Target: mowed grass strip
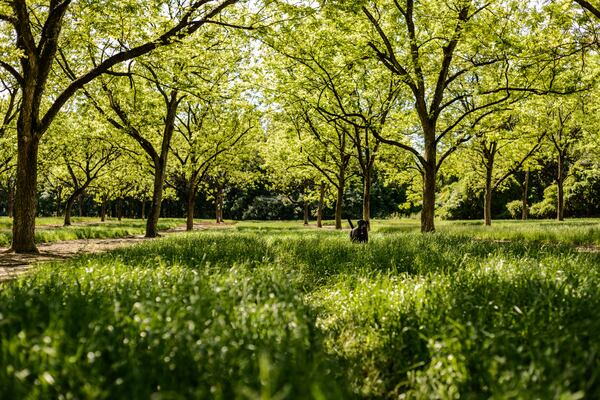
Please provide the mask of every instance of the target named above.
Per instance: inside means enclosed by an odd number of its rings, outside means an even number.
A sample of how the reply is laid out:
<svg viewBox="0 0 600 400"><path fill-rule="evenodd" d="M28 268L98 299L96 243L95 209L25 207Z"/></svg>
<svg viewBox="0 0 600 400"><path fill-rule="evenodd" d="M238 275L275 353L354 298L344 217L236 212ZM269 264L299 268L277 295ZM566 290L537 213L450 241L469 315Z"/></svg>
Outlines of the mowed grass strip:
<svg viewBox="0 0 600 400"><path fill-rule="evenodd" d="M121 221L113 220L104 222L100 222L97 218L75 218L73 225L66 227L62 227L62 220L55 218L40 218L35 222L37 223L35 239L37 243L49 243L63 241L82 239L102 239L121 238L130 236L143 234L145 231L145 220L125 219ZM6 247L10 246L12 239L12 220L5 217L0 218L0 247ZM181 225L186 222L181 219L160 219L158 226L158 230L167 230Z"/></svg>
<svg viewBox="0 0 600 400"><path fill-rule="evenodd" d="M500 243L450 232L427 235L382 228L373 230L369 245L349 244L346 232L293 229L290 224L248 224L226 231L207 231L163 239L131 248L43 267L35 276L5 284L0 291L0 398L196 398L320 398L600 398L599 355L600 259L596 253L579 253L570 245L523 239Z"/></svg>

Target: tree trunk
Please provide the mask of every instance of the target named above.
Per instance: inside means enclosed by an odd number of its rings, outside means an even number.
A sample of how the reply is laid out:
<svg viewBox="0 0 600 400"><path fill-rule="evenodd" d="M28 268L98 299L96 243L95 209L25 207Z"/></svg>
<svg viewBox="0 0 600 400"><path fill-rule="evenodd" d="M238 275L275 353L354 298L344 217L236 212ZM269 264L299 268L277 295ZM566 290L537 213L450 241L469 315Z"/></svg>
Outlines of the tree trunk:
<svg viewBox="0 0 600 400"><path fill-rule="evenodd" d="M424 166L423 183L423 206L421 214L421 232L426 233L435 231L434 216L435 218L435 181L436 179L435 166Z"/></svg>
<svg viewBox="0 0 600 400"><path fill-rule="evenodd" d="M79 217L83 217L83 203L84 197L82 192L78 197L78 215Z"/></svg>
<svg viewBox="0 0 600 400"><path fill-rule="evenodd" d="M342 229L342 209L343 203L344 187L340 185L337 189L336 203L335 210L335 225L336 229Z"/></svg>
<svg viewBox="0 0 600 400"><path fill-rule="evenodd" d="M188 231L192 231L194 227L194 216L196 196L197 189L191 186L190 187L187 194L187 206L186 213L187 211L186 230Z"/></svg>
<svg viewBox="0 0 600 400"><path fill-rule="evenodd" d="M492 190L493 192L492 184L493 162L493 158L489 158L486 167L485 191L484 196L484 222L485 226L491 226L492 220L491 216L492 206Z"/></svg>
<svg viewBox="0 0 600 400"><path fill-rule="evenodd" d="M528 198L529 176L530 172L528 168L525 173L524 184L523 182L522 204L522 220L528 220L529 210Z"/></svg>
<svg viewBox="0 0 600 400"><path fill-rule="evenodd" d="M435 198L436 184L437 162L437 157L435 137L435 125L428 125L424 130L424 158L422 163L423 177L423 206L421 214L421 232L426 233L435 231L435 225L434 221L435 215Z"/></svg>
<svg viewBox="0 0 600 400"><path fill-rule="evenodd" d="M120 221L122 220L123 212L123 200L124 199L120 198L117 200L116 209L117 217L118 221Z"/></svg>
<svg viewBox="0 0 600 400"><path fill-rule="evenodd" d="M372 185L371 176L372 172L370 168L365 175L364 179L363 192L363 202L362 219L367 221L367 226L370 231L370 220L371 212L370 208L371 202L371 189Z"/></svg>
<svg viewBox="0 0 600 400"><path fill-rule="evenodd" d="M557 212L557 217L558 221L564 221L564 157L559 152L558 163L558 172L557 181L558 191Z"/></svg>
<svg viewBox="0 0 600 400"><path fill-rule="evenodd" d="M18 147L17 170L14 217L13 226L13 236L11 250L20 253L28 253L37 252L37 248L35 244L35 220L37 208L37 172L39 139L30 128L29 132L23 132L26 128L23 127L23 119L28 117L21 114L19 118L18 129Z"/></svg>
<svg viewBox="0 0 600 400"><path fill-rule="evenodd" d="M145 213L146 207L146 201L147 200L143 199L141 201L141 218L142 220L146 218L145 217L146 211Z"/></svg>
<svg viewBox="0 0 600 400"><path fill-rule="evenodd" d="M321 183L320 188L319 199L318 203L317 214L317 226L318 228L322 228L322 224L323 212L324 205L325 185Z"/></svg>
<svg viewBox="0 0 600 400"><path fill-rule="evenodd" d="M342 229L342 216L343 200L345 185L345 172L346 174L345 166L341 165L339 170L338 177L338 181L336 201L335 212L335 224L337 230Z"/></svg>
<svg viewBox="0 0 600 400"><path fill-rule="evenodd" d="M154 159L155 175L152 202L146 226L146 237L151 238L159 236L157 227L160 214L164 184L170 144L174 130L176 114L180 99L178 99L178 91L173 89L167 102L167 114L165 120L165 126L162 139L160 156Z"/></svg>
<svg viewBox="0 0 600 400"><path fill-rule="evenodd" d="M71 226L71 219L72 207L74 203L76 196L75 192L73 195L69 196L66 202L65 208L64 211L64 226Z"/></svg>
<svg viewBox="0 0 600 400"><path fill-rule="evenodd" d="M309 224L309 203L305 198L304 203L304 226L308 226Z"/></svg>
<svg viewBox="0 0 600 400"><path fill-rule="evenodd" d="M9 218L13 218L14 203L14 199L15 195L14 186L10 183L9 182L8 189L7 210L7 214Z"/></svg>
<svg viewBox="0 0 600 400"><path fill-rule="evenodd" d="M106 216L106 206L107 201L106 196L103 196L102 199L101 203L101 207L100 216L101 222L105 222Z"/></svg>
<svg viewBox="0 0 600 400"><path fill-rule="evenodd" d="M163 189L165 170L163 163L159 161L156 161L155 176L154 180L153 195L147 220L145 237L150 238L158 237L159 236L157 227L159 218L160 217Z"/></svg>
<svg viewBox="0 0 600 400"><path fill-rule="evenodd" d="M219 223L224 223L224 190L222 187L220 190L219 201L220 205L219 206Z"/></svg>

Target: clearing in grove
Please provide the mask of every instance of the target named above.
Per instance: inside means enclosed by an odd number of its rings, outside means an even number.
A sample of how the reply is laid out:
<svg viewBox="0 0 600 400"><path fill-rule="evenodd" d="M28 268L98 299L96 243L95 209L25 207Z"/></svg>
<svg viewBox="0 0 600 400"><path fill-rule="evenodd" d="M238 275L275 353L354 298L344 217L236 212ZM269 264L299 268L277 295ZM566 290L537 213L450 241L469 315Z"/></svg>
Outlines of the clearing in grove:
<svg viewBox="0 0 600 400"><path fill-rule="evenodd" d="M224 229L179 234L102 254L77 256L71 260L44 264L25 277L0 284L0 398L127 399L251 398L272 399L419 398L517 398L572 399L600 397L600 323L597 316L600 305L600 220L497 222L493 228L480 227L478 222L442 222L437 233L422 235L416 220L375 221L368 245L350 244L347 232L303 227L296 222L243 222Z"/></svg>

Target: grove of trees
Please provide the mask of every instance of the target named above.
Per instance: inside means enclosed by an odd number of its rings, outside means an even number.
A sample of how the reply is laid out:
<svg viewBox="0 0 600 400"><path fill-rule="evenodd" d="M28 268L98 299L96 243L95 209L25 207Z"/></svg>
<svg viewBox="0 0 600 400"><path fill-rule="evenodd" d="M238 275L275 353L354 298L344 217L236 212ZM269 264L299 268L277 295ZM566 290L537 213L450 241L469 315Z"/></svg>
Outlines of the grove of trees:
<svg viewBox="0 0 600 400"><path fill-rule="evenodd" d="M194 229L194 217L253 219L316 219L320 228L325 217L335 219L335 227L341 230L344 220L419 214L422 232L435 232L435 217L481 219L490 226L493 218L554 218L600 216L600 179L598 97L600 2L577 0L509 1L491 0L198 0L174 1L0 0L0 209L13 219L13 252L35 252L35 216L58 215L70 226L72 215L147 218L146 237L157 237L159 217L187 217L187 230Z"/></svg>

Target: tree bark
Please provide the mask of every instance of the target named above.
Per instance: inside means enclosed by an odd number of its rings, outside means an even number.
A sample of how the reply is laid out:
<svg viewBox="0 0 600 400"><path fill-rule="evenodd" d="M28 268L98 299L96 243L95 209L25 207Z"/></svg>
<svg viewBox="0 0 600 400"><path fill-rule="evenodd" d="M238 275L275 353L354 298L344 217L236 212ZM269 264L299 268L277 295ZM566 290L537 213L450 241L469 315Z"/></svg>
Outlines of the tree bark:
<svg viewBox="0 0 600 400"><path fill-rule="evenodd" d="M198 189L190 185L187 195L187 208L186 231L192 231L194 227L194 219L195 205L197 190Z"/></svg>
<svg viewBox="0 0 600 400"><path fill-rule="evenodd" d="M421 214L421 232L426 233L435 231L435 225L434 221L435 215L435 198L436 184L437 162L437 158L435 136L435 128L431 126L424 130L425 142L425 156L422 163L423 179L423 206Z"/></svg>
<svg viewBox="0 0 600 400"><path fill-rule="evenodd" d="M156 165L154 175L153 194L147 220L145 237L150 238L158 237L159 236L157 227L160 216L163 192L163 187L165 175L165 168L162 164L162 162L157 162Z"/></svg>
<svg viewBox="0 0 600 400"><path fill-rule="evenodd" d="M100 216L101 222L105 222L106 216L106 211L107 201L106 196L103 196L101 202L101 207Z"/></svg>
<svg viewBox="0 0 600 400"><path fill-rule="evenodd" d="M224 189L222 188L220 189L219 202L219 223L224 223Z"/></svg>
<svg viewBox="0 0 600 400"><path fill-rule="evenodd" d="M346 162L341 162L343 163L339 166L337 191L335 211L335 225L337 230L342 229L342 218L343 200L345 186L346 176Z"/></svg>
<svg viewBox="0 0 600 400"><path fill-rule="evenodd" d="M14 187L10 182L8 185L8 189L7 210L7 214L9 218L13 218L14 202L15 194Z"/></svg>
<svg viewBox="0 0 600 400"><path fill-rule="evenodd" d="M84 216L83 207L83 201L84 199L83 192L79 194L78 199L78 215L79 217L83 217Z"/></svg>
<svg viewBox="0 0 600 400"><path fill-rule="evenodd" d="M528 196L529 180L529 176L530 172L528 168L525 173L524 184L523 182L522 204L522 220L526 220L528 219L529 211Z"/></svg>
<svg viewBox="0 0 600 400"><path fill-rule="evenodd" d="M165 120L165 126L162 139L160 156L154 159L155 172L152 202L147 220L145 237L151 238L159 236L157 227L160 214L166 170L170 145L174 130L177 109L181 98L178 98L178 90L172 90L167 100L166 96L167 114Z"/></svg>
<svg viewBox="0 0 600 400"><path fill-rule="evenodd" d="M370 231L371 203L371 191L372 183L371 178L372 170L370 167L364 177L363 190L363 202L362 219L367 221L367 227Z"/></svg>
<svg viewBox="0 0 600 400"><path fill-rule="evenodd" d="M324 205L325 185L321 183L319 193L319 198L317 212L317 226L318 228L322 228L322 224L323 212Z"/></svg>
<svg viewBox="0 0 600 400"><path fill-rule="evenodd" d="M121 221L123 216L123 200L124 199L120 198L117 200L116 209L117 217L118 221Z"/></svg>
<svg viewBox="0 0 600 400"><path fill-rule="evenodd" d="M75 199L75 195L70 195L67 200L64 211L64 226L71 226L71 217L72 207L74 203Z"/></svg>
<svg viewBox="0 0 600 400"><path fill-rule="evenodd" d="M304 203L304 226L308 226L309 224L309 203L305 198Z"/></svg>
<svg viewBox="0 0 600 400"><path fill-rule="evenodd" d="M336 203L335 210L335 226L337 230L342 229L342 210L343 204L344 186L340 185L337 189Z"/></svg>
<svg viewBox="0 0 600 400"><path fill-rule="evenodd" d="M557 212L557 221L564 221L564 165L565 157L559 151L558 162L557 187L558 187Z"/></svg>
<svg viewBox="0 0 600 400"><path fill-rule="evenodd" d="M485 167L486 169L485 185L484 202L484 222L485 226L491 226L492 222L491 211L492 213L492 195L493 189L492 185L493 171L495 151L493 150L485 154L487 163Z"/></svg>
<svg viewBox="0 0 600 400"><path fill-rule="evenodd" d="M23 119L28 119L29 116L21 115L19 119L18 128L18 144L17 175L15 195L15 203L13 227L13 236L11 250L17 253L38 253L35 243L35 220L37 209L37 172L39 141L39 137L32 132L28 127L24 126ZM31 119L27 122L31 123Z"/></svg>

